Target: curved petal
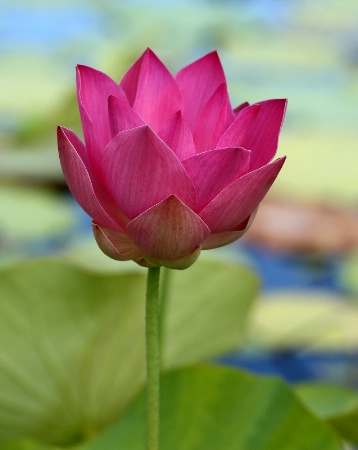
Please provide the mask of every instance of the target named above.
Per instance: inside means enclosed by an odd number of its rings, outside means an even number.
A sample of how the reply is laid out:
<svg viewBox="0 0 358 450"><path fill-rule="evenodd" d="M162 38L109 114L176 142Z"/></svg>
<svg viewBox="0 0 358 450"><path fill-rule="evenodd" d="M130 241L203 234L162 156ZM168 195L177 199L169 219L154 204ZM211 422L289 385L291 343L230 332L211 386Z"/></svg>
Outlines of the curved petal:
<svg viewBox="0 0 358 450"><path fill-rule="evenodd" d="M199 258L201 251L201 247L197 247L197 248L193 250L190 254L174 259L152 259L148 257L145 258L147 263L149 263L148 267L152 267L163 266L172 269L183 270L191 266Z"/></svg>
<svg viewBox="0 0 358 450"><path fill-rule="evenodd" d="M68 145L72 146L72 147L82 161L88 171L89 171L90 162L89 157L87 150L85 146L79 137L71 130L64 127L58 126L57 129L57 136L59 151L60 153L60 143L61 145L61 152L63 148L65 151Z"/></svg>
<svg viewBox="0 0 358 450"><path fill-rule="evenodd" d="M209 229L200 217L174 195L170 196L141 214L133 220L127 226L127 230L134 243L149 257L154 259L167 260L179 258L187 255L193 252L205 239L210 233Z"/></svg>
<svg viewBox="0 0 358 450"><path fill-rule="evenodd" d="M218 148L229 147L242 147L247 148L251 150L250 148L244 146L245 138L250 130L256 119L258 115L260 108L258 105L253 105L247 107L238 115L236 119L232 124L225 132L218 141L217 146Z"/></svg>
<svg viewBox="0 0 358 450"><path fill-rule="evenodd" d="M236 230L220 232L218 233L213 233L208 236L202 244L202 249L207 250L221 247L229 244L237 240L243 236L250 228L256 214L257 208L243 223L238 226Z"/></svg>
<svg viewBox="0 0 358 450"><path fill-rule="evenodd" d="M197 118L202 108L220 85L226 81L224 72L217 52L212 52L180 70L175 77L177 83L181 92L183 103L183 116L193 131Z"/></svg>
<svg viewBox="0 0 358 450"><path fill-rule="evenodd" d="M181 161L192 156L196 154L196 151L191 130L184 120L181 111L177 111L168 121L159 132L158 135L173 151L176 155Z"/></svg>
<svg viewBox="0 0 358 450"><path fill-rule="evenodd" d="M135 245L127 234L101 226L93 221L92 226L95 239L102 252L111 258L120 261L135 260L143 257L142 252Z"/></svg>
<svg viewBox="0 0 358 450"><path fill-rule="evenodd" d="M147 49L144 53L125 74L120 84L127 96L132 107L153 129L157 131L169 117L177 111L181 109L182 104L180 91L173 77L165 66L151 50Z"/></svg>
<svg viewBox="0 0 358 450"><path fill-rule="evenodd" d="M182 162L183 165L193 182L196 190L197 198L197 205L196 210L200 211L224 189L224 188L243 175L248 171L250 159L250 151L242 148L226 148L222 149L217 149L198 154Z"/></svg>
<svg viewBox="0 0 358 450"><path fill-rule="evenodd" d="M202 247L203 250L208 250L217 248L222 247L231 243L239 239L245 234L247 230L246 229L242 231L226 231L217 233L213 233L203 242Z"/></svg>
<svg viewBox="0 0 358 450"><path fill-rule="evenodd" d="M272 185L284 163L286 157L284 157L245 175L232 183L222 191L200 212L200 216L213 232L219 232L233 230L253 212L258 206Z"/></svg>
<svg viewBox="0 0 358 450"><path fill-rule="evenodd" d="M112 95L118 98L124 103L128 103L127 98L121 87L105 74L99 71L86 66L79 65L77 68L77 92L78 100L85 139L87 144L89 137L93 132L90 127L90 123L92 123L97 140L98 147L102 150L111 138L108 114L108 97ZM88 116L87 118L85 112Z"/></svg>
<svg viewBox="0 0 358 450"><path fill-rule="evenodd" d="M82 125L88 158L86 164L87 169L94 173L98 175L100 172L102 150L99 146L95 128L88 114L80 102L79 107L81 118Z"/></svg>
<svg viewBox="0 0 358 450"><path fill-rule="evenodd" d="M59 155L62 168L68 187L79 204L84 210L88 214L97 222L111 228L120 229L120 226L116 223L116 219L109 216L96 196L90 176L86 167L79 154L84 150L77 151L75 145L78 146L78 138L69 130L59 127L57 131Z"/></svg>
<svg viewBox="0 0 358 450"><path fill-rule="evenodd" d="M104 152L103 159L104 176L109 189L120 208L129 218L133 219L147 209L172 194L176 195L191 208L196 202L194 186L189 176L178 159L169 147L148 127L144 126L125 131L119 134L109 143Z"/></svg>
<svg viewBox="0 0 358 450"><path fill-rule="evenodd" d="M259 102L257 104L260 108L259 114L253 124L250 128L241 145L245 148L249 148L252 152L251 156L250 169L253 170L263 166L269 162L275 155L277 149L279 136L281 129L286 109L287 103L287 99L276 99ZM247 110L243 109L242 114Z"/></svg>
<svg viewBox="0 0 358 450"><path fill-rule="evenodd" d="M116 97L110 96L108 100L108 107L109 119L111 134L112 139L120 132L144 125L146 124L143 119L127 104Z"/></svg>
<svg viewBox="0 0 358 450"><path fill-rule="evenodd" d="M222 83L216 90L201 110L198 116L194 132L194 140L197 153L202 152L216 147L216 144L223 133L235 119L228 96L226 83Z"/></svg>

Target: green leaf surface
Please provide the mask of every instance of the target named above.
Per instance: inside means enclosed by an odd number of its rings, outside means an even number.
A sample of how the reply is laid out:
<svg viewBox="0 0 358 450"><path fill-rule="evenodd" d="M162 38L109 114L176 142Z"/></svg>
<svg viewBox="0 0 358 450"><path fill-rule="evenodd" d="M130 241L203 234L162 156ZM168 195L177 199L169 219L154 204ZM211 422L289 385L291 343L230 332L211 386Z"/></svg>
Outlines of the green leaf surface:
<svg viewBox="0 0 358 450"><path fill-rule="evenodd" d="M1 450L56 450L52 447L47 446L49 445L41 444L39 443L34 441L27 440L25 441L14 441L2 442L1 445Z"/></svg>
<svg viewBox="0 0 358 450"><path fill-rule="evenodd" d="M305 348L321 350L349 350L356 349L358 344L358 309L356 304L350 302L344 297L324 292L320 293L307 291L301 292L287 291L268 295L262 298L255 308L247 335L247 340L254 346L274 349L297 348Z"/></svg>
<svg viewBox="0 0 358 450"><path fill-rule="evenodd" d="M300 398L307 406L311 410L320 417L328 422L344 440L358 444L358 393L354 390L343 387L325 384L311 383L307 383L297 386L296 391Z"/></svg>
<svg viewBox="0 0 358 450"><path fill-rule="evenodd" d="M165 343L162 356L164 369L171 369L203 360L235 348L240 344L250 311L259 289L259 279L252 271L242 265L224 260L222 253L214 259L205 253L200 256L199 261L185 271L165 271L170 277L170 283L163 340ZM124 271L133 271L145 274L146 270L130 261L119 263L105 256L91 238L91 242L84 242L75 249L64 254L65 259L92 271L118 273ZM232 316L228 311L233 311ZM193 346L193 341L198 344ZM170 334L176 337L171 338Z"/></svg>
<svg viewBox="0 0 358 450"><path fill-rule="evenodd" d="M32 437L51 443L68 443L91 434L118 416L127 405L144 381L143 316L144 277L134 274L127 274L122 277L96 276L54 261L37 260L15 266L3 271L0 278L1 293L0 304L0 339L2 346L0 357L0 436L2 440L18 437Z"/></svg>
<svg viewBox="0 0 358 450"><path fill-rule="evenodd" d="M31 438L52 444L70 444L96 434L104 427L120 417L144 383L144 302L145 276L136 270L107 274L87 270L54 260L33 260L9 267L0 271L0 341L2 345L0 353L0 440ZM247 270L235 264L202 260L186 271L174 273L167 311L168 321L165 330L167 344L164 350L165 368L187 365L229 350L237 345L242 334L242 326L257 289L257 278Z"/></svg>
<svg viewBox="0 0 358 450"><path fill-rule="evenodd" d="M165 319L163 361L164 368L171 369L185 365L190 365L238 347L243 335L250 310L258 291L259 283L257 276L250 270L236 263L220 260L216 260L202 257L199 261L185 271L170 271L170 286L168 300L167 315Z"/></svg>
<svg viewBox="0 0 358 450"><path fill-rule="evenodd" d="M212 366L203 366L177 371L163 377L161 396L161 426L160 445L162 449L179 450L303 450L336 450L341 449L339 440L329 427L303 407L291 390L279 379L259 377L237 370ZM145 450L145 399L143 393L120 423L80 450L113 450L122 448L126 450Z"/></svg>

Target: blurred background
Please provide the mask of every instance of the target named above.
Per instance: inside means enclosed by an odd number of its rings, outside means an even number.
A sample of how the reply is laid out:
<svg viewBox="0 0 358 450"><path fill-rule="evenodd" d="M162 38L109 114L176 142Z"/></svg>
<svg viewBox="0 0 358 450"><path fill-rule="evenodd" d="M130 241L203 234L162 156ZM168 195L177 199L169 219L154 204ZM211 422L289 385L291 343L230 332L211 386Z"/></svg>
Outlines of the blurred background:
<svg viewBox="0 0 358 450"><path fill-rule="evenodd" d="M274 187L262 205L252 228L245 238L218 253L243 261L259 272L262 280L262 294L254 309L245 344L238 352L222 359L223 363L239 365L261 373L276 373L291 381L322 379L357 385L358 379L358 186L357 175L358 125L358 2L354 0L239 0L165 1L65 0L48 2L44 0L0 0L0 265L7 265L24 258L47 254L66 254L74 260L110 269L111 264L96 247L91 237L90 220L77 206L66 189L57 156L56 126L60 124L81 133L75 90L75 64L91 65L118 80L147 47L151 48L174 73L197 58L217 48L226 73L233 107L245 101L254 102L266 99L288 97L289 104L277 155L287 154L288 159Z"/></svg>

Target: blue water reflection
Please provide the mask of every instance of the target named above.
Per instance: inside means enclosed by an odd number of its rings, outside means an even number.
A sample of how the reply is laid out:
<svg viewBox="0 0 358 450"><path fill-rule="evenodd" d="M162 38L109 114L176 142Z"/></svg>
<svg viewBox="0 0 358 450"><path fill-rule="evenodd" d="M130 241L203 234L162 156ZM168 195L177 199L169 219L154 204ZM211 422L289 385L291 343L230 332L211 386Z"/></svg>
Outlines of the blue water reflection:
<svg viewBox="0 0 358 450"><path fill-rule="evenodd" d="M47 3L37 7L31 4L20 4L5 2L0 2L1 17L0 26L0 51L10 52L11 51L25 51L32 50L47 52L52 52L57 49L69 46L77 40L86 37L93 39L93 37L100 34L102 17L99 9L94 6L91 2L84 4L81 2L69 4L67 2L63 4L59 3Z"/></svg>

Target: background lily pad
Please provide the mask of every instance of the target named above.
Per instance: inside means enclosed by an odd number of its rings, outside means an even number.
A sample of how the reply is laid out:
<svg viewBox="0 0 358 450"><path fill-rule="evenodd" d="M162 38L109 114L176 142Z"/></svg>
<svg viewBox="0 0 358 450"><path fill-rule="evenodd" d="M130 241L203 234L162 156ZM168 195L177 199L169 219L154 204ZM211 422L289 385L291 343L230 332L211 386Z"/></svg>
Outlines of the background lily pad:
<svg viewBox="0 0 358 450"><path fill-rule="evenodd" d="M258 347L276 349L299 348L307 348L317 350L355 350L358 345L358 309L355 303L344 297L332 293L312 291L305 291L304 296L300 292L290 291L285 291L265 295L257 302L248 328L247 339L250 344Z"/></svg>

